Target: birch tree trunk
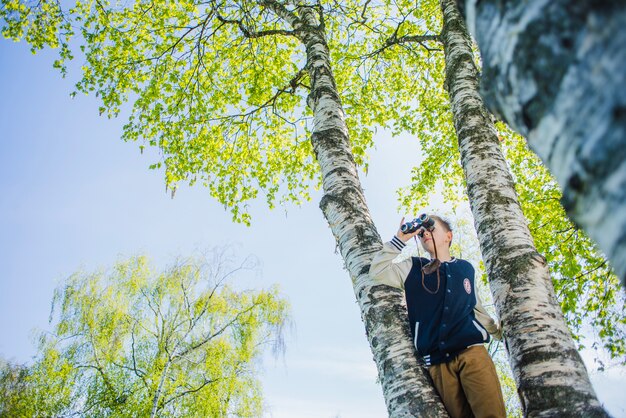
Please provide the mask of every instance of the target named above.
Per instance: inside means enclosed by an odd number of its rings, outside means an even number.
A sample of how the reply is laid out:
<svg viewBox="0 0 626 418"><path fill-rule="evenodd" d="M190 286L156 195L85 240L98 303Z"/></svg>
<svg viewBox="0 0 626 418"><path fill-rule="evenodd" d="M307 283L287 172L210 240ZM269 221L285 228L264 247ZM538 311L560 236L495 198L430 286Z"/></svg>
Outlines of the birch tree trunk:
<svg viewBox="0 0 626 418"><path fill-rule="evenodd" d="M588 233L611 260L613 268L626 287L626 87L626 30L626 4L622 1L564 1L506 2L487 0L479 2L467 1L466 16L480 48L483 63L482 94L489 109L527 138L530 147L543 161L557 180L563 192L562 203L571 219Z"/></svg>
<svg viewBox="0 0 626 418"><path fill-rule="evenodd" d="M512 367L525 416L607 416L598 401L589 380L586 369L576 349L556 299L545 259L536 250L514 188L514 183L500 148L498 138L478 91L478 74L473 59L469 36L454 0L441 0L444 23L442 34L446 65L446 87L449 93L469 198L483 257L487 270L497 310L504 327Z"/></svg>
<svg viewBox="0 0 626 418"><path fill-rule="evenodd" d="M378 285L369 278L369 267L374 254L382 248L381 239L372 221L359 180L357 167L352 156L345 116L332 72L328 47L323 22L319 21L312 7L298 7L298 16L287 11L275 2L266 1L265 3L284 19L298 32L305 47L307 58L307 69L311 82L311 91L307 101L314 114L313 130L311 139L316 157L321 167L324 195L319 205L328 222L351 278L372 352L376 363L388 412L391 417L446 417L447 413L427 374L426 370L419 366L410 336L403 292L388 286Z"/></svg>

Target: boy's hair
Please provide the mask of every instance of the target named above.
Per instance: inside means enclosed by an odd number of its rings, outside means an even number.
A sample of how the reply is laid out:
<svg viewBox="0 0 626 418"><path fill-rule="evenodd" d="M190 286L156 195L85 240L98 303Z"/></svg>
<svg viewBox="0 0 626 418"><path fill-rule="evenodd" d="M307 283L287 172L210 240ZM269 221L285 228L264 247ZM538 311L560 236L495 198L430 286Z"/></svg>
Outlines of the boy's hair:
<svg viewBox="0 0 626 418"><path fill-rule="evenodd" d="M431 218L436 220L437 221L438 221L443 225L447 232L453 232L450 222L451 221L449 221L445 219L440 216L436 215L430 215ZM453 241L450 241L449 246L450 247L452 242Z"/></svg>

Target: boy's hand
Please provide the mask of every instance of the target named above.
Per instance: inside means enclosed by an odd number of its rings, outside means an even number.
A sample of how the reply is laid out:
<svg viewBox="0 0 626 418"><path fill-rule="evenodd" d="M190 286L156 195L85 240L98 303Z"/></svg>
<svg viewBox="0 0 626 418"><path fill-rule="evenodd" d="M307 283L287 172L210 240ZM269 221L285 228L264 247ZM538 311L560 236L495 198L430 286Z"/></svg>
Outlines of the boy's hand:
<svg viewBox="0 0 626 418"><path fill-rule="evenodd" d="M404 223L404 217L403 217L400 223L400 225L397 234L396 232L396 237L402 241L405 242L409 241L412 238L419 234L419 233L423 228L419 228L415 231L411 233L407 234L403 233L401 229L401 227Z"/></svg>

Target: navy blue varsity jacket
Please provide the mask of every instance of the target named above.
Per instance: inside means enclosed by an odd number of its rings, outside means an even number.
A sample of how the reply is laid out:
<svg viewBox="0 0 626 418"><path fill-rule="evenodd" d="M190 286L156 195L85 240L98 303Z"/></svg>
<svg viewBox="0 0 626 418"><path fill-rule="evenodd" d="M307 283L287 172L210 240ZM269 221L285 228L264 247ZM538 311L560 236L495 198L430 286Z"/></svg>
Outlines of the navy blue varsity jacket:
<svg viewBox="0 0 626 418"><path fill-rule="evenodd" d="M415 347L427 366L452 360L456 354L470 346L488 342L491 334L499 340L501 336L500 326L485 312L475 288L474 275L474 268L468 261L459 259L443 262L439 268L439 283L436 272L422 275L421 267L430 261L424 258L412 257L394 264L394 259L398 256L405 244L395 236L390 242L384 244L383 249L376 254L370 268L370 274L375 280L393 286L404 289L405 293L409 320Z"/></svg>

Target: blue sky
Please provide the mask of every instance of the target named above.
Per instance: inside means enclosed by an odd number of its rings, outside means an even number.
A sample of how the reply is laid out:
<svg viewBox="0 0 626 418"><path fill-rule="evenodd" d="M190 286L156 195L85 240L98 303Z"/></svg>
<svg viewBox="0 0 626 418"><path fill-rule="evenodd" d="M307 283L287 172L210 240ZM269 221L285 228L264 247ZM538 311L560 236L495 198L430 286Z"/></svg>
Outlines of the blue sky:
<svg viewBox="0 0 626 418"><path fill-rule="evenodd" d="M44 52L32 57L26 45L0 40L0 232L0 264L3 268L0 283L0 355L23 362L33 356L32 329L46 327L53 290L58 282L78 269L91 270L112 265L116 260L135 254L148 254L158 267L166 265L176 257L214 246L233 244L241 258L251 254L262 262L262 274L246 280L251 286L265 287L277 282L291 303L294 327L286 336L287 354L277 359L265 357L262 368L268 418L338 417L381 417L387 414L350 280L336 251L334 239L317 204L322 194L314 194L313 201L299 208L269 210L261 203L252 207L253 225L250 229L231 222L231 216L200 187L181 187L173 200L165 191L161 173L147 168L157 157L154 151L140 155L138 145L124 143L119 139L124 119L110 120L98 116L98 104L92 96L69 97L77 72L73 68L65 81L52 66L52 54ZM392 237L401 216L396 209L395 188L406 183L418 148L411 138L392 139L381 136L372 157L368 176L361 176L372 215L383 240ZM626 402L617 391L626 381L623 371L615 369L603 374L592 374L599 396L616 416L626 416Z"/></svg>

